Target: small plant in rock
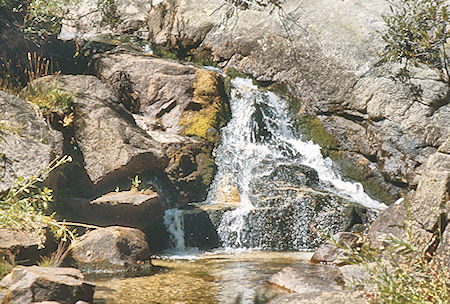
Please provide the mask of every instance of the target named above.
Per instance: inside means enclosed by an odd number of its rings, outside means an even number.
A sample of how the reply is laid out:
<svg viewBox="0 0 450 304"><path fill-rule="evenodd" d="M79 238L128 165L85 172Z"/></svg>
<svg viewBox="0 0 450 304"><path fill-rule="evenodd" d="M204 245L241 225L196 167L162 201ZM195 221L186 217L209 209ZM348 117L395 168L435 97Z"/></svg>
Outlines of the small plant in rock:
<svg viewBox="0 0 450 304"><path fill-rule="evenodd" d="M58 243L58 245L57 250L49 255L50 256L45 256L41 258L40 262L37 263L41 267L60 267L72 249L73 247L66 241L62 241Z"/></svg>
<svg viewBox="0 0 450 304"><path fill-rule="evenodd" d="M44 115L56 114L60 116L64 116L68 115L72 112L73 96L70 94L64 92L56 87L52 87L44 89L38 87L30 86L30 87L25 97L27 101L33 104L37 105Z"/></svg>
<svg viewBox="0 0 450 304"><path fill-rule="evenodd" d="M138 191L140 186L142 182L137 174L131 181L132 185L131 186L131 190L135 190Z"/></svg>
<svg viewBox="0 0 450 304"><path fill-rule="evenodd" d="M445 0L388 0L392 14L382 16L387 28L382 34L382 38L386 44L385 50L381 55L382 59L389 61L404 63L404 71L406 71L410 63L416 66L420 64L424 64L441 72L445 81L450 84L449 63L446 47L449 34L448 8Z"/></svg>
<svg viewBox="0 0 450 304"><path fill-rule="evenodd" d="M336 245L346 251L347 255L344 262L361 265L367 270L369 278L356 280L352 284L359 286L365 286L365 293L370 303L413 304L423 304L450 303L450 270L444 257L431 255L426 251L429 247L420 242L415 230L407 207L407 220L403 228L406 236L404 239L391 235L385 242L385 250L371 247L366 240L361 247L352 248Z"/></svg>

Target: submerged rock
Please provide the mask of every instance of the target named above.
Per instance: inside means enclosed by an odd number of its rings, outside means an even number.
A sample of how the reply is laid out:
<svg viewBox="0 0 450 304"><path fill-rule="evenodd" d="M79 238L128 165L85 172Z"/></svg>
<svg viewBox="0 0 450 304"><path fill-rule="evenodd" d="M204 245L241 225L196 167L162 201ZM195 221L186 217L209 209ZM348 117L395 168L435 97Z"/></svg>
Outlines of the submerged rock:
<svg viewBox="0 0 450 304"><path fill-rule="evenodd" d="M142 262L149 261L150 257L150 253L145 234L140 230L132 228L116 226L111 226L104 228L100 228L89 232L77 240L72 250L72 257L77 265L85 268L98 269L121 269L135 266Z"/></svg>
<svg viewBox="0 0 450 304"><path fill-rule="evenodd" d="M36 302L53 301L65 304L73 304L80 300L85 302L92 303L94 291L94 286L84 281L84 277L79 269L69 268L45 267L32 266L28 267L20 266L16 266L9 274L0 281L0 287L5 289L0 292L0 303L23 304L30 304Z"/></svg>
<svg viewBox="0 0 450 304"><path fill-rule="evenodd" d="M63 139L61 132L52 130L50 126L46 123L44 118L39 116L38 110L33 108L31 104L19 98L1 91L0 92L0 193L10 188L19 177L28 178L35 176L42 170L57 156L62 155Z"/></svg>

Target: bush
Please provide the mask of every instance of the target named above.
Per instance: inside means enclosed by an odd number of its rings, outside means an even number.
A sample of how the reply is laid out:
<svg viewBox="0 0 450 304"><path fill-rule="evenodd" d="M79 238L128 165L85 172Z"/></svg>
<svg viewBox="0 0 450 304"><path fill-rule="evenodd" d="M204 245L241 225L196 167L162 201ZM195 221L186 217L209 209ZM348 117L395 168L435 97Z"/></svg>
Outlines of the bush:
<svg viewBox="0 0 450 304"><path fill-rule="evenodd" d="M392 14L382 16L387 28L382 34L382 38L386 44L385 50L382 54L382 58L386 60L405 63L405 70L410 62L415 65L421 63L441 71L446 81L449 82L449 59L446 52L445 46L447 42L449 32L448 9L445 0L388 0Z"/></svg>
<svg viewBox="0 0 450 304"><path fill-rule="evenodd" d="M64 223L56 220L54 213L48 214L49 205L53 200L52 190L46 187L40 187L39 184L43 182L48 176L50 172L59 166L71 160L70 157L65 156L54 160L44 169L38 174L27 179L19 178L13 186L6 193L0 193L0 208L2 211L0 214L0 228L5 228L15 230L19 230L40 235L44 233L42 228L49 227L58 239L67 240L75 238L74 231L69 230Z"/></svg>
<svg viewBox="0 0 450 304"><path fill-rule="evenodd" d="M406 236L405 240L392 235L386 240L385 250L371 247L367 241L357 248L343 247L347 254L346 262L362 265L368 272L370 278L352 282L358 286L365 286L365 293L370 303L413 304L427 304L450 303L450 270L444 257L438 256L431 256L427 251L428 247L420 241L414 230L414 226L409 215L409 208L407 209L408 218L403 228Z"/></svg>

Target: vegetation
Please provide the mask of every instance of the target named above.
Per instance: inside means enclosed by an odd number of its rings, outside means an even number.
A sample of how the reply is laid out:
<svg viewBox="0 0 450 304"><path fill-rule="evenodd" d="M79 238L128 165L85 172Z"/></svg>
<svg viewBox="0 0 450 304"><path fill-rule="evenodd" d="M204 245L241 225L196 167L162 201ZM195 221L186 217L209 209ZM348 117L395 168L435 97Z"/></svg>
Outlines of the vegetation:
<svg viewBox="0 0 450 304"><path fill-rule="evenodd" d="M387 27L383 33L382 38L386 43L386 48L382 55L383 60L399 62L404 62L406 71L409 62L416 66L420 63L441 71L446 81L450 84L449 66L449 60L446 50L446 45L449 33L448 8L445 0L388 0L390 5L392 15L384 15L383 19Z"/></svg>
<svg viewBox="0 0 450 304"><path fill-rule="evenodd" d="M344 247L348 255L346 260L351 263L363 265L369 274L369 278L354 281L353 285L366 286L365 293L370 303L415 304L425 304L450 303L450 270L445 259L441 256L433 256L427 252L428 247L420 242L415 230L407 207L408 220L403 228L406 236L404 239L391 235L386 241L386 249L382 251L372 247L365 241L361 247L354 248Z"/></svg>
<svg viewBox="0 0 450 304"><path fill-rule="evenodd" d="M29 178L19 178L13 186L5 193L0 194L0 208L2 211L0 214L0 228L5 228L24 231L41 235L44 233L43 228L48 226L59 240L63 241L70 240L75 238L75 232L67 228L66 224L57 220L54 213L48 215L49 206L53 200L52 190L46 187L41 187L38 185L44 181L52 170L65 163L71 161L70 157L65 156L54 160L38 174Z"/></svg>
<svg viewBox="0 0 450 304"><path fill-rule="evenodd" d="M72 113L73 96L60 90L59 88L55 87L51 87L46 89L42 89L31 85L25 97L26 100L38 106L44 115L49 115L53 113L63 116Z"/></svg>

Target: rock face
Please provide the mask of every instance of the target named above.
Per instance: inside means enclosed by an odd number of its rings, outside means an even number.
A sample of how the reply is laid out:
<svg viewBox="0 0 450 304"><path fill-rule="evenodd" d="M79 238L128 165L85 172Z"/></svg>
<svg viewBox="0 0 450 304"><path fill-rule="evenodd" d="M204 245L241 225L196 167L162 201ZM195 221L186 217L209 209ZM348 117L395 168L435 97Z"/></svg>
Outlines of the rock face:
<svg viewBox="0 0 450 304"><path fill-rule="evenodd" d="M83 267L92 268L124 268L135 265L141 261L148 261L150 257L150 253L145 234L139 230L133 228L114 226L94 230L84 235L75 245L72 251L72 257L77 264Z"/></svg>
<svg viewBox="0 0 450 304"><path fill-rule="evenodd" d="M405 231L401 227L407 219L412 221L414 232L419 239L424 244L433 243L427 249L430 253L435 252L445 258L448 257L448 225L450 210L450 159L449 138L434 154L429 157L422 175L419 180L417 190L399 205L393 205L381 213L380 217L374 222L369 231L369 237L372 243L378 245L391 233L400 237L405 237ZM408 208L410 212L410 216L408 217Z"/></svg>
<svg viewBox="0 0 450 304"><path fill-rule="evenodd" d="M17 266L5 277L0 282L0 287L7 289L0 292L0 303L25 304L44 301L53 301L65 304L73 304L80 300L85 302L92 303L94 291L94 286L84 281L84 277L79 270L72 268L63 268L30 266L29 267Z"/></svg>
<svg viewBox="0 0 450 304"><path fill-rule="evenodd" d="M163 149L159 143L154 140L136 125L130 113L122 108L110 89L98 79L92 76L50 76L39 79L37 85L55 86L63 90L74 94L74 138L83 156L84 168L93 185L98 186L104 185L121 178L130 176L146 170L162 170L167 162Z"/></svg>
<svg viewBox="0 0 450 304"><path fill-rule="evenodd" d="M269 248L275 250L296 250L308 248L315 248L323 242L322 232L333 234L339 231L357 230L367 225L375 215L375 213L357 204L353 203L326 190L319 183L317 172L313 169L303 165L278 163L274 162L261 164L264 174L250 182L248 196L254 207L245 212L240 219L242 229L238 232L231 227L236 227L235 204L231 203L224 203L217 206L213 205L202 209L208 213L212 223L218 229L221 242L227 247L240 246L251 248Z"/></svg>
<svg viewBox="0 0 450 304"><path fill-rule="evenodd" d="M18 177L28 178L38 174L40 170L44 169L56 156L62 154L63 143L63 138L61 133L51 129L45 122L44 118L38 116L38 112L27 102L19 98L0 91L0 176L0 192L7 190L15 182Z"/></svg>
<svg viewBox="0 0 450 304"><path fill-rule="evenodd" d="M337 140L331 151L340 152L337 162L348 177L360 179L373 197L392 204L408 187L415 188L420 174L428 157L438 148L449 135L450 108L448 101L448 87L439 78L438 74L429 70L417 68L412 69L410 82L406 84L391 78L400 72L400 67L392 64L378 65L379 59L377 54L385 48L378 32L385 26L380 14L389 13L388 3L383 0L377 0L364 3L343 1L305 0L300 5L294 0L283 1L281 9L268 7L236 6L235 2L192 0L175 1L167 0L152 3L149 7L139 2L130 5L130 10L148 12L148 19L130 32L139 37L145 32L154 44L193 57L213 59L226 68L231 67L248 74L263 82L276 82L286 85L301 102L297 107L319 117L325 131ZM78 25L67 26L62 29L62 36L92 37L98 34L95 25L85 17L79 20ZM118 1L118 11L123 12L124 1ZM350 168L362 165L361 172L356 172ZM123 13L124 23L130 18L130 13ZM119 34L123 33L120 27L114 33ZM312 138L319 143L320 139Z"/></svg>
<svg viewBox="0 0 450 304"><path fill-rule="evenodd" d="M327 241L319 247L311 258L311 262L316 263L325 263L330 264L341 265L345 262L341 259L345 257L345 251L332 243L331 241ZM346 247L354 248L357 244L360 238L357 234L352 233L348 232L340 232L333 236L335 241L339 246Z"/></svg>
<svg viewBox="0 0 450 304"><path fill-rule="evenodd" d="M98 76L110 85L118 93L121 103L131 111L138 125L153 137L158 137L165 142L165 148L169 159L169 163L165 170L171 182L181 194L181 198L187 201L202 201L205 197L207 188L212 180L215 168L211 155L212 150L218 141L218 131L226 122L229 116L229 109L222 79L216 72L202 70L190 65L182 64L178 62L146 56L140 56L124 53L115 53L102 56L96 61L96 69Z"/></svg>
<svg viewBox="0 0 450 304"><path fill-rule="evenodd" d="M8 259L8 254L13 254L16 261L21 261L22 264L32 264L37 262L40 256L46 255L56 249L56 243L52 235L48 229L41 237L32 234L19 231L4 229L0 229L0 259L4 257Z"/></svg>

